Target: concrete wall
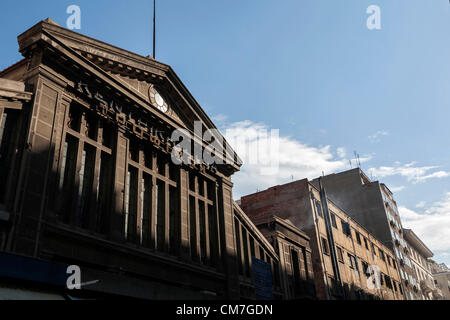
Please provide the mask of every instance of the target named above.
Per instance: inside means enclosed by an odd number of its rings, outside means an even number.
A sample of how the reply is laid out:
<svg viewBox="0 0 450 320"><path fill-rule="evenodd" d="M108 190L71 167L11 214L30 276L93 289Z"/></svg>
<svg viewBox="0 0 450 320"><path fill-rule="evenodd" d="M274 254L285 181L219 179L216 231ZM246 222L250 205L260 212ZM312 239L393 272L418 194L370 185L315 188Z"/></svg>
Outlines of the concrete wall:
<svg viewBox="0 0 450 320"><path fill-rule="evenodd" d="M444 300L450 300L450 272L442 272L444 273L433 274L433 277L437 284L436 286L441 290L443 297Z"/></svg>
<svg viewBox="0 0 450 320"><path fill-rule="evenodd" d="M337 174L328 175L322 178L322 182L329 198L346 212L350 216L359 223L364 226L376 237L382 241L392 241L386 217L385 210L379 183L375 182L363 184L358 168L353 170ZM318 183L315 179L312 183L317 187ZM388 246L392 247L392 243L387 243Z"/></svg>

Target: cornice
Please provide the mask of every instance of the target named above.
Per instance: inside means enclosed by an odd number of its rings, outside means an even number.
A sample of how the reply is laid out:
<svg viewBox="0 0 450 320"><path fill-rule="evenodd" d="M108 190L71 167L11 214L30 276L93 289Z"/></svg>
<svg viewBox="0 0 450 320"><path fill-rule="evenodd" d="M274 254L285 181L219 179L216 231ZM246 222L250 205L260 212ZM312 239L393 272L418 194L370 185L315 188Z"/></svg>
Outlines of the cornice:
<svg viewBox="0 0 450 320"><path fill-rule="evenodd" d="M144 57L91 38L66 29L47 21L42 21L18 37L20 50L25 57L29 56L31 50L41 43L53 50L58 51L59 55L67 57L67 59L80 66L86 71L99 79L104 81L127 100L132 101L137 107L141 107L152 116L165 122L174 129L182 127L192 131L183 124L155 110L144 96L138 93L113 74L109 74L104 68L109 68L130 74L134 77L148 82L166 82L168 87L181 99L195 119L202 121L207 129L216 129L216 127L184 85L171 67L148 57ZM230 174L239 171L242 164L241 159L236 155L234 164L229 168ZM227 153L235 155L234 151L222 136L227 146Z"/></svg>

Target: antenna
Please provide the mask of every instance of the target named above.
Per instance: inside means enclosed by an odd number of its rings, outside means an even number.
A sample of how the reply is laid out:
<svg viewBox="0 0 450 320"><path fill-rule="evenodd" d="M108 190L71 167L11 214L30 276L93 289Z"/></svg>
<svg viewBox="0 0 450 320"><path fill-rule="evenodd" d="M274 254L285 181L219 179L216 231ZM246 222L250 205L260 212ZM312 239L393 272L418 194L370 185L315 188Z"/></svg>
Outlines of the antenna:
<svg viewBox="0 0 450 320"><path fill-rule="evenodd" d="M358 153L356 152L358 151L354 151L355 159L356 163L358 168L361 168L360 157Z"/></svg>
<svg viewBox="0 0 450 320"><path fill-rule="evenodd" d="M153 57L156 61L156 0L153 1L154 6L153 15Z"/></svg>

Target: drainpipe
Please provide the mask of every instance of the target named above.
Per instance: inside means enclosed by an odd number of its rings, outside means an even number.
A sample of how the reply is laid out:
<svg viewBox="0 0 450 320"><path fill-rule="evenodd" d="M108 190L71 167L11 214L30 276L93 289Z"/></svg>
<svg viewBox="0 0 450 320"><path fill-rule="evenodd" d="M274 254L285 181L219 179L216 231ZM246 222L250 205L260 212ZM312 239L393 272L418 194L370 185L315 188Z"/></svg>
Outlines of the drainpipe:
<svg viewBox="0 0 450 320"><path fill-rule="evenodd" d="M322 244L319 229L319 218L315 213L316 210L314 209L315 203L314 204L315 199L313 194L311 190L310 195L310 203L313 202L312 205L312 209L314 228L315 228L316 240L318 244L319 249L319 253L321 256L321 261L322 267L324 271L324 279L327 290L328 300L331 300L332 295L330 289L328 285L328 272L327 267L325 261L324 253L324 249L322 246Z"/></svg>
<svg viewBox="0 0 450 320"><path fill-rule="evenodd" d="M320 194L321 202L323 210L325 223L326 227L328 240L330 249L330 253L332 262L333 269L335 276L337 282L343 287L338 264L336 249L333 233L328 203L327 195L322 183L322 177L319 178Z"/></svg>

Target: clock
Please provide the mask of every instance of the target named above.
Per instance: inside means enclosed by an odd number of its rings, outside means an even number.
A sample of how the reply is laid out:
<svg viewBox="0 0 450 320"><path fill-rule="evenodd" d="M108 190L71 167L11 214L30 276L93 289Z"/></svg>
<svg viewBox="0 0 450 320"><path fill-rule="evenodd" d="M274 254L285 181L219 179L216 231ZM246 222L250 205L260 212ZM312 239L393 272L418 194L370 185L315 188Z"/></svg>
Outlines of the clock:
<svg viewBox="0 0 450 320"><path fill-rule="evenodd" d="M153 106L163 113L167 113L169 110L169 106L163 97L156 89L154 86L150 86L149 90L149 94L150 100Z"/></svg>

